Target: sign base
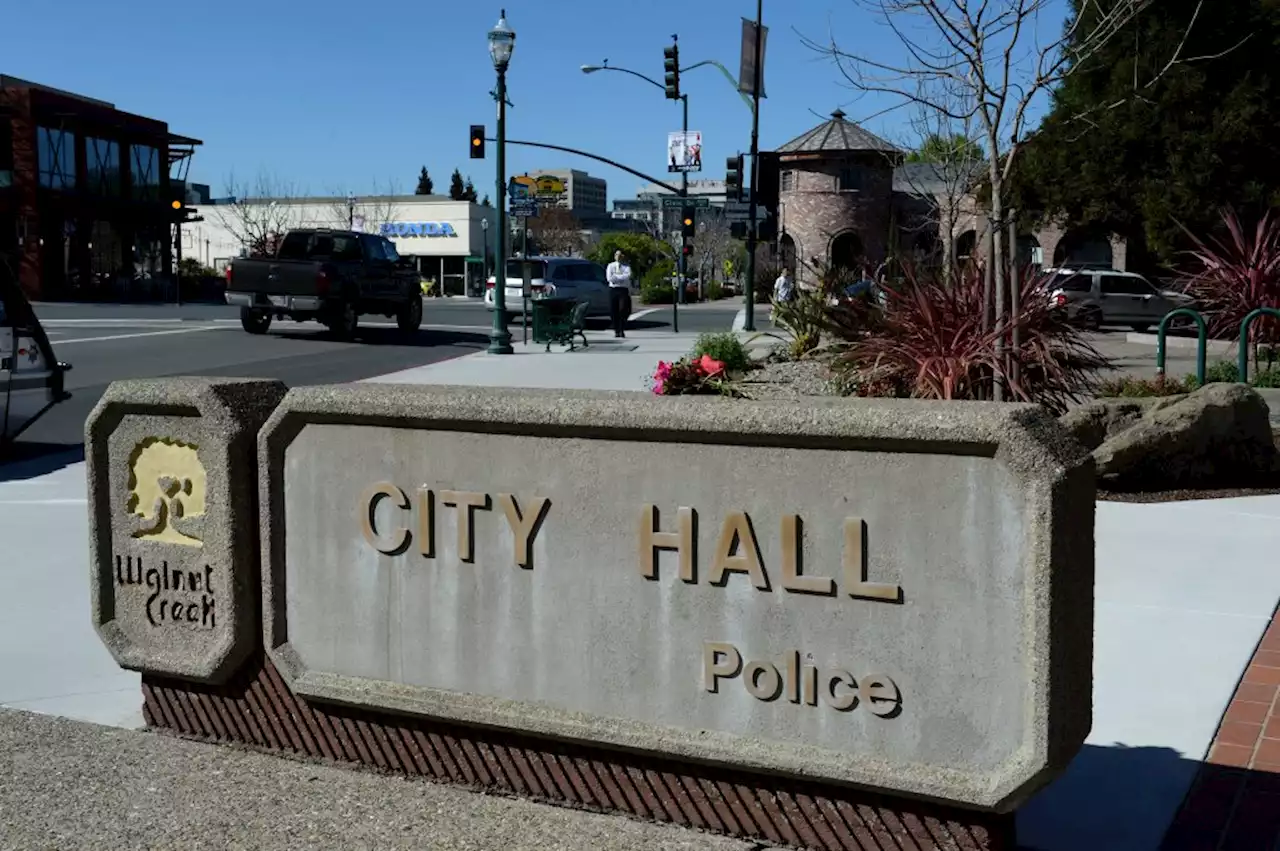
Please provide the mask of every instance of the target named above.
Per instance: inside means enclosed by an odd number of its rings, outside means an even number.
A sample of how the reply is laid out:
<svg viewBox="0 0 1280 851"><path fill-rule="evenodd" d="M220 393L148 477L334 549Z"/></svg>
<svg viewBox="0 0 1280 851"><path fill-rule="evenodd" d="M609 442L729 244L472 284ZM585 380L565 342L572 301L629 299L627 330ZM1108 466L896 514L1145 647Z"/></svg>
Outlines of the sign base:
<svg viewBox="0 0 1280 851"><path fill-rule="evenodd" d="M570 807L605 812L786 845L872 851L887 848L958 849L965 851L1015 851L1014 815L981 812L846 787L805 782L477 728L297 699L268 659L259 656L222 687L147 675L143 676L144 716L148 726L214 742L248 745L280 753L328 759Z"/></svg>

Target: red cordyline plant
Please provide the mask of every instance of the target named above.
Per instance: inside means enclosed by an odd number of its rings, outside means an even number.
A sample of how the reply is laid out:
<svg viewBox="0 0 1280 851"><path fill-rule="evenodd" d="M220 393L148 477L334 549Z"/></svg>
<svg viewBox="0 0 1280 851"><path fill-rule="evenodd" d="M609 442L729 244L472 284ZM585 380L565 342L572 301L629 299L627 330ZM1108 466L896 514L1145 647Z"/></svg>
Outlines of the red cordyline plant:
<svg viewBox="0 0 1280 851"><path fill-rule="evenodd" d="M1076 328L1054 314L1041 277L1021 275L1019 310L999 327L983 328L983 275L974 267L945 282L939 270L922 272L906 267L903 281L886 288L884 312L874 332L854 342L835 366L846 374L844 384L877 395L896 389L898 395L932 399L991 399L994 377L1002 377L1010 401L1035 402L1059 412L1092 388L1096 374L1107 362ZM1004 357L998 357L995 345L1003 332L1006 341ZM1019 346L1013 349L1011 328L1019 329Z"/></svg>
<svg viewBox="0 0 1280 851"><path fill-rule="evenodd" d="M1233 209L1227 208L1220 213L1225 232L1224 238L1210 237L1202 239L1183 227L1194 247L1186 253L1189 261L1179 277L1188 295L1192 296L1208 322L1210 333L1234 338L1238 335L1241 322L1248 313L1260 307L1280 308L1280 220L1267 211L1250 231L1244 226ZM1280 339L1280 322L1264 314L1252 323L1252 341L1276 342Z"/></svg>

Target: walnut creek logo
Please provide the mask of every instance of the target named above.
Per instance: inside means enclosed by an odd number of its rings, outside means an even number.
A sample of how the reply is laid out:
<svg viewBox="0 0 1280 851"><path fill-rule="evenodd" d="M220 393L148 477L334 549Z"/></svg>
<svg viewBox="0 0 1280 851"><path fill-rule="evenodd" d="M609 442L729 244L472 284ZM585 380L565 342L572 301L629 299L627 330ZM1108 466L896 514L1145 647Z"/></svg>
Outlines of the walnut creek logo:
<svg viewBox="0 0 1280 851"><path fill-rule="evenodd" d="M149 438L137 445L130 458L128 513L135 516L133 538L199 548L203 546L201 531L205 510L206 472L199 459L197 446L168 438Z"/></svg>

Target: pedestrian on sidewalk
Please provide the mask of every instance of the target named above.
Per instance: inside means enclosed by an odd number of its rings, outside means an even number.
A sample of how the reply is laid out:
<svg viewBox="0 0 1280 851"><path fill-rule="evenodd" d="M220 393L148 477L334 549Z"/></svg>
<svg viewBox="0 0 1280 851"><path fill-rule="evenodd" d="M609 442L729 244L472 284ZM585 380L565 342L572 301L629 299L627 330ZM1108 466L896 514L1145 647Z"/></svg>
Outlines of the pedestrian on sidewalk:
<svg viewBox="0 0 1280 851"><path fill-rule="evenodd" d="M775 308L780 305L788 303L794 300L796 293L794 282L791 280L789 270L785 267L783 267L779 276L775 281L773 293L773 303ZM774 318L771 310L771 320Z"/></svg>
<svg viewBox="0 0 1280 851"><path fill-rule="evenodd" d="M625 337L625 327L631 312L631 287L632 271L622 251L617 251L613 262L608 265L606 272L610 298L610 311L615 337L620 338Z"/></svg>

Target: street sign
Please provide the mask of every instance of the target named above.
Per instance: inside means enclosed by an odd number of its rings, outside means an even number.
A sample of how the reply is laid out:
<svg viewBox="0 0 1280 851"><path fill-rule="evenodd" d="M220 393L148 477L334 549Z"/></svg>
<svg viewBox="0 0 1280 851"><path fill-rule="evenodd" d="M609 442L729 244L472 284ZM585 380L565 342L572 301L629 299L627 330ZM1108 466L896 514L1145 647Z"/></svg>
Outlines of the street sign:
<svg viewBox="0 0 1280 851"><path fill-rule="evenodd" d="M678 196L665 196L662 200L662 207L669 209L679 209L687 206L691 206L700 209L706 209L711 206L709 198L696 196L686 198L682 198Z"/></svg>
<svg viewBox="0 0 1280 851"><path fill-rule="evenodd" d="M538 216L538 206L537 202L531 199L511 200L510 209L511 217L526 218L533 218Z"/></svg>

